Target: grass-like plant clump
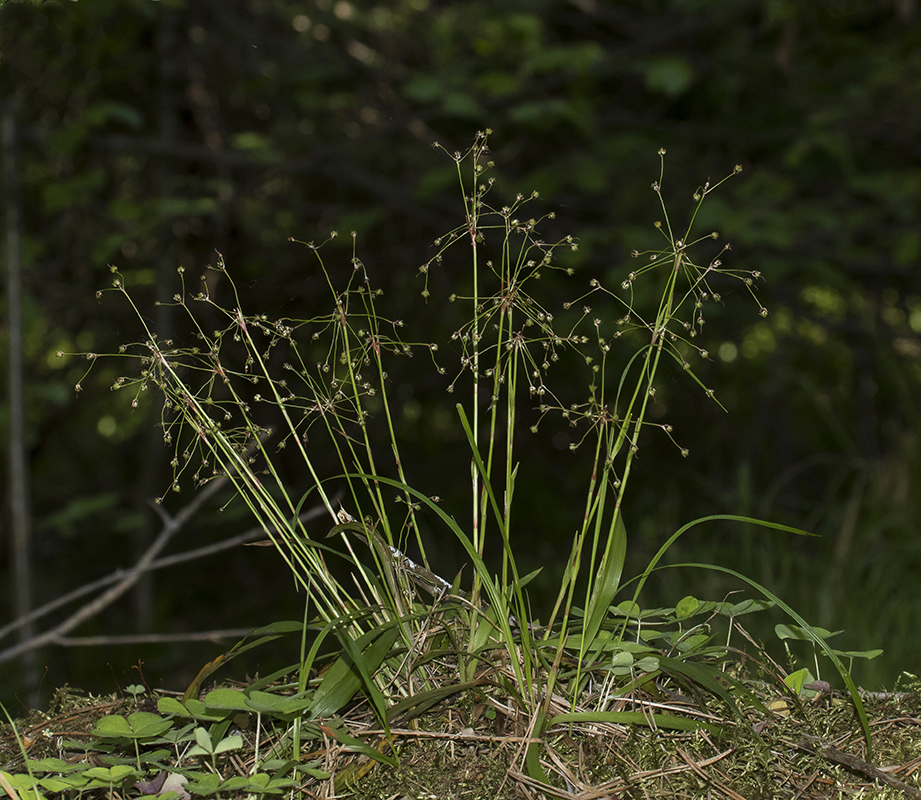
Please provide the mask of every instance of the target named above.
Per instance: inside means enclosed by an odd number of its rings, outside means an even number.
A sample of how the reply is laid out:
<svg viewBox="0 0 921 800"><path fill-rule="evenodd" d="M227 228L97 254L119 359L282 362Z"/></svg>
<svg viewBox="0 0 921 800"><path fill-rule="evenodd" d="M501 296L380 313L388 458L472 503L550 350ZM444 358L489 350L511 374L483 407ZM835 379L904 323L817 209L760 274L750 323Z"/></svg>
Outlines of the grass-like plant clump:
<svg viewBox="0 0 921 800"><path fill-rule="evenodd" d="M461 223L434 243L434 256L418 271L424 308L446 302L445 317L462 320L445 342L419 335L412 324L391 318L353 237L350 270L328 264L326 243L305 243L329 292L329 312L307 319L271 318L247 308L221 258L211 269L219 277L189 291L183 283L173 305L186 314L197 341L190 347L163 340L144 323L143 340L122 350L138 367L113 387L140 396L152 388L163 394L163 438L173 451L174 489L224 476L254 515L304 593L304 623L272 622L206 668L181 697L164 697L95 723L93 747L112 753L130 742L134 758L108 761L107 774L69 771L46 759L18 777L18 791L84 791L105 785L136 785L142 794L289 793L295 786L316 796L367 795L380 778L398 793L423 779L438 798L447 796L445 758L456 762L490 743L495 776L477 761L485 794L465 790L456 797L574 796L591 785L607 785L611 796L663 768L647 766L662 753L644 736L669 732L697 781L718 742L748 751L748 763L726 769L745 797L777 785L765 726L784 727L791 711L832 693L806 667L788 674L749 641L739 621L747 614L778 607L788 618L777 634L809 641L839 672L849 701L837 708L841 723L861 735L866 759L871 757L871 721L843 660L877 653L841 653L767 587L717 564L677 565L728 572L754 593L733 602L677 597L672 608L643 608L643 586L678 536L713 521L762 526L776 536L806 533L777 523L724 514L691 521L667 537L639 575L624 579L629 533L623 518L634 461L650 428L673 438L673 429L650 415L663 371L675 370L716 402L693 368L706 353L704 317L728 280L748 288L755 313L768 314L753 291L760 275L728 267L716 233L694 231L698 211L722 181L698 188L687 228L674 227L662 198L663 169L652 187L661 204L660 247L639 253L614 286L573 276L576 297L557 308L541 298L541 276L572 274L560 252L578 246L572 237L543 241L535 194L493 207L486 133L465 153L453 153L463 202ZM555 499L574 532L547 615L533 612L518 557L529 542L528 529L518 524L519 486L529 465L519 454L523 437L538 436L555 417L576 431L571 447L587 455L583 496ZM458 513L409 476L425 474L425 465L404 463L393 377L408 357L427 360L449 399L450 414L438 417L465 445L454 473L468 485L466 511ZM246 685L202 691L205 679L235 654L291 632L302 637L298 664ZM231 777L225 758L244 744L234 726L254 715L256 750L244 771ZM454 573L440 577L428 556L448 536L467 556ZM295 494L277 462L295 451L310 488ZM467 264L456 295L439 297L439 270L456 270ZM607 741L620 740L637 770L604 759ZM302 522L304 507L319 502L327 512L326 526ZM585 395L573 402L572 370L583 370ZM115 270L113 290L132 302L126 280ZM401 770L423 761L429 771L400 779ZM817 738L811 752L812 756L831 746Z"/></svg>

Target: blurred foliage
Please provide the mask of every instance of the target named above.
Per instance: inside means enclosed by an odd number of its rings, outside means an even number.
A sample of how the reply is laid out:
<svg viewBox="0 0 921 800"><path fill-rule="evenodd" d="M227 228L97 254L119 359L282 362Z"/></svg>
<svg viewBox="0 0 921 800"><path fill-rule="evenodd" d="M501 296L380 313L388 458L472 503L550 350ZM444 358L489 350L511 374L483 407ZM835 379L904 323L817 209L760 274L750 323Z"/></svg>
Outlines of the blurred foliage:
<svg viewBox="0 0 921 800"><path fill-rule="evenodd" d="M449 269L431 277L432 307L420 306L416 267L432 257L431 240L462 221L452 165L430 147L433 140L462 151L478 130L490 126L500 193L540 191L543 210L557 212L549 241L566 232L579 236L580 281L601 274L616 282L655 234L658 147L669 148L665 195L672 209L691 209L694 188L742 164L745 172L705 205L698 230L715 229L734 246L731 260L766 277L759 296L771 313L765 322L729 290L705 333L712 361L700 369L729 416L678 375L659 389L657 414L672 424L687 460L663 437L646 441L626 518L637 568L677 526L697 515L718 512L748 513L815 530L823 540L796 542L718 528L683 544L679 557L729 565L770 586L815 624L847 630L845 648L885 647L884 659L861 666L857 681L876 685L913 666L909 622L919 613L911 581L921 562L918 422L921 375L921 231L917 223L921 178L921 29L916 0L799 2L792 0L509 0L387 0L101 0L33 2L0 7L0 96L17 117L25 230L30 439L38 603L135 559L158 524L145 503L170 484L153 398L134 411L127 398L104 391L115 377L102 360L78 397L72 392L88 365L56 351L111 352L140 335L128 309L94 299L116 263L163 336L183 333L156 303L177 291L176 266L195 274L222 253L251 311L305 318L327 297L303 247L287 242L358 230L360 255L387 294L392 315L438 324L433 302L459 289ZM297 599L269 558L225 558L218 567L158 574L146 603L109 610L81 633L204 629L265 623L298 612ZM581 502L584 475L568 463L564 430L549 448L522 443L539 476L524 488L535 498L519 519L532 552L522 555L523 570L558 562L558 542L569 540L554 507ZM91 688L109 685L106 662L122 682L140 655L163 681L194 675L211 648L43 651L48 689L65 678ZM449 485L436 416L425 415L440 390L421 373L396 387L405 413L406 459L427 483ZM654 589L674 601L676 592L719 599L732 588L720 577L668 570ZM250 524L232 505L223 515L202 514L188 530L188 541L203 542ZM434 558L453 576L460 554L445 551Z"/></svg>

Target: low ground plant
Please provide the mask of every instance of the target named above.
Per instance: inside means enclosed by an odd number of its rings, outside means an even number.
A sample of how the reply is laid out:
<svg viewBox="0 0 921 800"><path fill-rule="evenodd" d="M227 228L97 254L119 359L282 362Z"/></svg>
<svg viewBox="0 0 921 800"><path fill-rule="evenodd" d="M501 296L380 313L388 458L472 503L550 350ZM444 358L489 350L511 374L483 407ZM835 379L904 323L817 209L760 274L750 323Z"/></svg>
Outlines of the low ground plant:
<svg viewBox="0 0 921 800"><path fill-rule="evenodd" d="M105 785L136 786L142 794L288 793L295 787L324 796L361 795L380 773L394 777L431 745L434 765L461 746L501 745L501 775L483 796L574 796L588 786L628 787L623 768L602 769L600 740L625 738L644 751L640 731L683 735L692 779L702 772L700 742L746 744L764 761L755 770L740 765L737 785L762 792L777 781L761 729L832 691L820 678L818 658L828 659L845 687L835 706L871 759L871 719L844 662L879 652L841 653L828 644L833 632L816 629L764 585L715 563L668 565L669 569L712 569L732 574L748 595L718 601L678 596L672 608L643 608L643 587L679 537L713 523L760 527L773 536L809 535L785 525L726 514L697 519L666 536L654 557L631 579L624 576L630 537L624 519L632 468L648 433L674 438L677 456L686 455L670 426L650 414L662 376L676 372L716 403L715 393L695 373L696 362L707 357L703 325L728 281L744 287L756 313L767 315L754 290L761 276L723 264L729 250L714 232L696 233L697 212L722 182L705 183L694 193L689 222L678 229L663 202L664 162L652 189L660 205L659 246L638 253L613 287L566 267L565 252L578 246L571 236L545 242L540 230L553 224L534 194L494 205L486 133L465 153L453 153L462 200L463 221L437 241L418 278L424 309L445 302L444 318L460 320L443 342L390 315L353 233L349 269L330 264L330 241L303 243L328 291L329 310L307 319L271 318L248 307L221 258L191 290L182 271L173 305L191 323L192 346L162 340L137 308L144 337L118 354L138 365L113 386L140 402L151 389L163 394L162 430L173 455L174 489L226 476L279 553L305 600L304 621L270 623L205 668L181 696L148 697L127 715L106 715L94 723L92 746L110 754L104 775L45 758L17 777L16 791L80 792ZM517 522L526 460L521 443L560 421L573 432L571 448L586 454L583 495L557 499L561 522L574 530L547 614L535 613L526 587L543 578L518 566L530 533ZM426 465L404 463L394 377L410 357L427 362L450 402L433 430L451 429L464 446L454 472L466 485L466 511L449 509L423 480ZM249 684L205 689L205 681L236 654L284 635L300 636L298 662ZM744 616L771 609L784 613L778 636L810 642L817 661L784 670L745 637ZM467 557L452 574L439 575L430 556L448 537ZM243 723L251 723L255 751L245 770L230 774L227 758L243 745ZM292 451L311 485L296 493L277 462ZM569 278L576 297L561 304L542 289L550 275ZM303 524L301 509L317 500L327 509L327 526ZM114 270L113 291L133 304L128 279ZM443 298L441 273L468 269ZM581 371L584 396L573 399L573 370Z"/></svg>

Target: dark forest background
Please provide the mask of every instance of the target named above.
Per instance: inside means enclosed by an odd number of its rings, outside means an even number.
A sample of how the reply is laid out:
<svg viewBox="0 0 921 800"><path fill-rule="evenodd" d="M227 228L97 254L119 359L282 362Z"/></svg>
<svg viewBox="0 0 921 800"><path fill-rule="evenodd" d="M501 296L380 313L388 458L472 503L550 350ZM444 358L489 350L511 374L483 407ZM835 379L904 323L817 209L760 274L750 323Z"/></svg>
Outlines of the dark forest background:
<svg viewBox="0 0 921 800"><path fill-rule="evenodd" d="M22 434L30 528L28 552L13 532L16 486L5 458L0 624L23 609L23 568L33 608L137 561L164 527L150 500L166 492L166 511L176 514L193 499L192 486L175 495L155 397L132 409L129 395L108 390L125 366L100 357L84 381L88 361L56 352L111 353L142 336L136 317L115 295L96 300L116 264L143 312L163 337L184 335L177 318L154 304L178 292L178 265L190 283L222 254L249 312L302 317L322 310L329 300L310 253L296 242L342 235L324 257L348 270L351 230L358 231L358 252L396 316L440 324L434 301L454 290L449 269L434 280L430 304L421 303L417 267L433 256L432 240L464 221L454 163L431 144L463 151L489 126L498 197L540 191L535 213L555 213L546 238L571 233L579 239L573 297L597 274L616 287L631 268L630 251L648 246L661 213L650 184L659 177L658 148L667 148L664 194L674 220L687 220L695 188L742 166L744 171L707 200L698 229L733 243L725 263L764 274L758 297L771 313L763 320L742 289L727 293L704 331L711 359L694 367L730 413L726 414L683 375L670 375L657 398L688 459L665 436L649 436L638 461L625 512L632 575L682 523L709 513L749 513L821 534L810 540L723 524L699 528L678 543L668 559L728 565L766 584L815 624L844 632L832 642L842 649L884 648L883 657L855 665L857 683L876 689L918 665L921 474L918 441L921 382L921 20L915 0L503 0L159 0L81 0L77 2L8 2L0 8L0 93L4 117L5 266L21 263L20 297L4 293L2 427L4 451ZM3 703L45 701L62 682L101 692L141 680L178 690L247 628L302 615L302 601L270 548L237 548L150 574L118 601L28 657L0 662ZM585 474L569 464L563 436L521 446L534 472L520 516L522 572L544 565L548 590L574 531L559 524L559 510L582 502ZM393 387L402 405L404 462L443 496L458 483L442 455L437 386L421 369ZM228 540L252 527L243 507L218 491L184 526L161 556ZM672 605L685 594L716 600L739 587L722 575L671 569L651 583L643 605ZM15 311L21 312L24 419L15 416L15 335ZM429 551L443 575L456 575L462 556L448 541ZM52 628L88 597L34 621L29 636ZM14 647L24 629L3 629L2 648ZM287 478L295 489L307 482L292 460ZM270 666L297 659L293 643ZM195 642L192 633L226 632Z"/></svg>

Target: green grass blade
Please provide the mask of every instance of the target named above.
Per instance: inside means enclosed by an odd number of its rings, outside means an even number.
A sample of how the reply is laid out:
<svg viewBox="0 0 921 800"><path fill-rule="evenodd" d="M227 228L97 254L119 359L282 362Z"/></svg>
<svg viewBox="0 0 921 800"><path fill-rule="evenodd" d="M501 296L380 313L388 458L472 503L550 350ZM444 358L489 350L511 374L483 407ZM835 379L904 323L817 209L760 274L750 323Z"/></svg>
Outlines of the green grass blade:
<svg viewBox="0 0 921 800"><path fill-rule="evenodd" d="M552 785L540 761L540 753L543 746L541 742L530 742L527 747L525 755L525 766L530 777L535 780L548 786ZM546 712L542 709L538 712L538 716L533 728L532 736L539 739L543 734L546 727Z"/></svg>
<svg viewBox="0 0 921 800"><path fill-rule="evenodd" d="M427 495L400 481L380 476L371 476L364 473L348 473L345 477L365 478L372 479L382 484L392 486L401 490L416 498L424 505L434 512L451 531L464 548L473 564L474 568L481 577L481 582L487 594L490 605L496 612L496 625L501 633L505 643L511 653L516 650L515 639L508 621L508 612L507 603L500 588L490 576L488 568L471 541L462 530L455 519L449 515ZM512 665L521 686L527 685L518 660L512 658ZM527 634L526 616L519 615L523 637ZM523 646L520 651L526 652Z"/></svg>
<svg viewBox="0 0 921 800"><path fill-rule="evenodd" d="M676 540L692 528L702 523L716 521L725 521L736 522L758 526L803 536L818 537L816 534L794 527L769 521L739 515L723 514L700 517L685 524L669 537L650 561L645 569L638 578L633 600L636 602L648 578L652 573L661 559ZM628 621L625 617L623 625L625 628Z"/></svg>
<svg viewBox="0 0 921 800"><path fill-rule="evenodd" d="M387 712L388 719L392 721L405 714L404 722L420 715L432 706L446 698L487 683L483 678L462 683L443 686L414 694L391 706Z"/></svg>
<svg viewBox="0 0 921 800"><path fill-rule="evenodd" d="M182 698L183 702L198 695L202 682L221 667L237 656L249 650L293 632L302 632L303 624L295 621L279 621L256 629L248 634L230 649L211 661L202 668L185 691ZM254 640L250 637L260 637Z"/></svg>
<svg viewBox="0 0 921 800"><path fill-rule="evenodd" d="M691 563L668 565L673 568L691 567L722 572L730 575L750 585L779 607L805 631L811 634L812 641L827 655L835 666L847 688L859 717L863 734L867 745L868 759L872 757L872 738L867 714L856 685L849 672L833 650L821 635L812 631L812 627L796 611L768 589L756 581L730 568L709 564ZM761 524L780 529L788 529L787 526L765 523Z"/></svg>
<svg viewBox="0 0 921 800"><path fill-rule="evenodd" d="M386 719L386 703L373 681L373 675L387 657L399 634L397 623L372 630L355 640L350 639L347 633L334 630L345 651L326 672L317 688L310 710L311 718L321 718L335 715L363 686L382 719Z"/></svg>
<svg viewBox="0 0 921 800"><path fill-rule="evenodd" d="M507 542L507 532L505 528L505 517L489 480L489 473L476 444L476 440L462 404L458 403L456 407L464 431L471 449L471 453L488 495L498 525L499 525L503 540Z"/></svg>
<svg viewBox="0 0 921 800"><path fill-rule="evenodd" d="M599 711L597 712L569 712L554 716L549 721L547 728L557 724L570 723L601 723L646 725L652 728L651 722L656 727L672 730L689 731L704 729L711 733L718 734L721 730L719 726L690 718L656 713L632 712L613 712Z"/></svg>
<svg viewBox="0 0 921 800"><path fill-rule="evenodd" d="M659 655L657 659L661 670L667 674L682 676L692 685L701 687L723 700L737 717L741 717L741 713L733 697L720 681L721 674L719 670L713 667L684 660L671 658Z"/></svg>
<svg viewBox="0 0 921 800"><path fill-rule="evenodd" d="M615 520L612 535L602 559L602 563L586 610L583 637L583 646L586 651L590 650L619 588L622 575L626 552L627 534L622 518L622 514L618 512Z"/></svg>

